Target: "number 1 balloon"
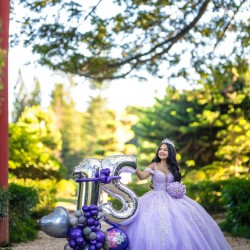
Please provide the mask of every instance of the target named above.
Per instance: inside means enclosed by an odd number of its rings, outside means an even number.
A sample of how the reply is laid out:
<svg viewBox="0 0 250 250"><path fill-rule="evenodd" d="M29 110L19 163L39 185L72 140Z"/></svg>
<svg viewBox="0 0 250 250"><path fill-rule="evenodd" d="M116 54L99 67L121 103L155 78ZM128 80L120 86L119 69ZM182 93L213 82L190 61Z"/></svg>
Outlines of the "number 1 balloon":
<svg viewBox="0 0 250 250"><path fill-rule="evenodd" d="M101 167L101 163L99 160L92 158L88 158L83 160L80 164L75 167L74 168L73 173L73 177L78 178L83 178L86 180L83 182L79 182L78 190L77 205L77 210L81 209L83 205L89 205L93 204L97 205L99 203L100 187L100 182L94 179L99 176L99 172Z"/></svg>

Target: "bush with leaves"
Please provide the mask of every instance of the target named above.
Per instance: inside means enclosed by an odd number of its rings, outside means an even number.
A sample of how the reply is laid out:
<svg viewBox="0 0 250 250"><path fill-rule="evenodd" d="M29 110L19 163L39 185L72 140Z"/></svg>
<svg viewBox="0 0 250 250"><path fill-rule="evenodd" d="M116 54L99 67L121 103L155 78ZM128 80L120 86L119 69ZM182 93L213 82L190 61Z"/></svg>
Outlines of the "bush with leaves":
<svg viewBox="0 0 250 250"><path fill-rule="evenodd" d="M250 198L249 200L250 194L250 180L238 179L231 180L229 185L226 185L223 191L223 198L225 199L227 206L227 213L226 220L221 225L222 229L230 233L235 236L240 236L250 238Z"/></svg>
<svg viewBox="0 0 250 250"><path fill-rule="evenodd" d="M32 210L32 216L36 218L39 218L49 213L55 208L56 204L56 200L57 184L56 180L52 180L48 179L40 180L25 179L21 178L17 179L14 177L10 177L10 182L27 188L33 188L37 193L39 201L35 205Z"/></svg>
<svg viewBox="0 0 250 250"><path fill-rule="evenodd" d="M9 184L9 191L11 195L9 201L9 217L10 225L9 223L10 229L10 242L23 242L31 240L37 237L38 226L36 221L31 216L32 210L36 205L39 201L37 192L34 188L30 187L26 187L14 184Z"/></svg>
<svg viewBox="0 0 250 250"><path fill-rule="evenodd" d="M7 190L0 187L0 219L5 219L8 213L8 203L11 196L10 192Z"/></svg>

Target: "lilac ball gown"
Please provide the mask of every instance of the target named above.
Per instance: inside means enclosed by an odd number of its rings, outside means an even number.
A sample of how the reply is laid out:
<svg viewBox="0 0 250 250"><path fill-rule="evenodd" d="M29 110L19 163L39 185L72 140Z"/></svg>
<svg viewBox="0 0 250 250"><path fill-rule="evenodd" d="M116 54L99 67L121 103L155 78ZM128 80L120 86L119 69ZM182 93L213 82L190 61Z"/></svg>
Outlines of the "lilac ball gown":
<svg viewBox="0 0 250 250"><path fill-rule="evenodd" d="M154 190L146 193L139 200L139 206L134 220L128 225L120 228L124 229L128 236L129 240L129 250L224 250L231 249L219 227L210 215L206 212L204 208L195 201L186 196L182 198L178 199L171 197L166 191L167 184L174 182L174 177L170 172L167 177L163 172L156 169L147 168L144 170L151 173L154 186Z"/></svg>

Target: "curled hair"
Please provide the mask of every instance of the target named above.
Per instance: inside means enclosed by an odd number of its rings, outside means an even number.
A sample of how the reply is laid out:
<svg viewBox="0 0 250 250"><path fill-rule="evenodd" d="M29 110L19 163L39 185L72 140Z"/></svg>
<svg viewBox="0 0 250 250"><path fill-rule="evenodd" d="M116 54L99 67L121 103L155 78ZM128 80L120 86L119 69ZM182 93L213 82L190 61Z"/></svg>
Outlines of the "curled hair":
<svg viewBox="0 0 250 250"><path fill-rule="evenodd" d="M158 155L158 153L162 144L164 144L167 146L168 150L168 156L166 160L168 167L169 171L173 174L174 178L174 181L180 182L181 180L181 175L180 170L177 159L176 158L176 153L175 149L171 144L165 143L161 143L161 144L158 149L154 158L151 162L152 163L162 162Z"/></svg>

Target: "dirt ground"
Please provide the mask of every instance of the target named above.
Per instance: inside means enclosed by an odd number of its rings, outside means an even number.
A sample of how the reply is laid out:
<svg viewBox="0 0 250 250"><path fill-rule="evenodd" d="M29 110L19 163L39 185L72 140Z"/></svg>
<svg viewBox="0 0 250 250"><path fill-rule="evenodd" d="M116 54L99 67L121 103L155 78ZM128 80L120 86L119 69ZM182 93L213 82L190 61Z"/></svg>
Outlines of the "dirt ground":
<svg viewBox="0 0 250 250"><path fill-rule="evenodd" d="M39 231L37 240L25 243L14 244L10 247L6 248L2 248L0 247L1 250L63 250L65 245L67 242L67 240L63 238L54 238L47 235L43 232ZM237 237L233 237L226 233L224 233L226 239L233 250L250 250L250 239L241 238ZM218 214L212 216L215 220L217 223L221 221L223 216L224 215ZM103 231L107 231L105 230L110 227L108 224L104 223L103 222L101 227ZM137 250L141 250L143 249L139 249Z"/></svg>
<svg viewBox="0 0 250 250"><path fill-rule="evenodd" d="M15 244L10 248L7 249L9 250L62 250L64 249L64 245L67 243L66 239L61 239L50 237L41 231L40 230L38 239L34 241L26 243ZM225 236L228 242L232 248L234 250L249 250L250 248L250 239L239 238L233 237L230 236L225 234ZM103 226L102 225L102 230L105 230Z"/></svg>

